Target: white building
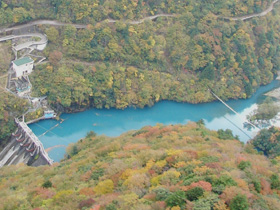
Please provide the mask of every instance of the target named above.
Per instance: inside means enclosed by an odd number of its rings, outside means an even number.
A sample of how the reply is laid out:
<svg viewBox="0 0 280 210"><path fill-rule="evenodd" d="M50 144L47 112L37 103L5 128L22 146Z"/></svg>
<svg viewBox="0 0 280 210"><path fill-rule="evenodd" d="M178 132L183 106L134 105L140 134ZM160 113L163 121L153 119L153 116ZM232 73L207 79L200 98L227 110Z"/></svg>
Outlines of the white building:
<svg viewBox="0 0 280 210"><path fill-rule="evenodd" d="M34 60L29 57L26 57L12 61L13 67L14 72L15 70L16 76L16 77L20 77L25 76L31 73L33 69Z"/></svg>

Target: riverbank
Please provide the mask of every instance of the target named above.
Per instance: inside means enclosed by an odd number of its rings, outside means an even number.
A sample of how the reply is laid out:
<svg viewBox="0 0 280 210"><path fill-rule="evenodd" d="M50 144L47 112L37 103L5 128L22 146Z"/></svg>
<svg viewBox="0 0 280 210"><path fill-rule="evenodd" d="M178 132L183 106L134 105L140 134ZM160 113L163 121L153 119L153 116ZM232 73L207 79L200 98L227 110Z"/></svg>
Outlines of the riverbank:
<svg viewBox="0 0 280 210"><path fill-rule="evenodd" d="M271 91L265 94L267 96L268 96L272 97L276 99L280 102L280 88L278 88L276 89Z"/></svg>
<svg viewBox="0 0 280 210"><path fill-rule="evenodd" d="M39 138L42 142L45 148L50 148L56 145L68 145L75 142L84 137L92 130L99 135L105 135L113 137L121 135L125 132L139 129L145 126L153 126L160 123L165 125L176 124L186 124L191 121L198 121L203 119L206 127L213 130L224 129L231 129L234 135L238 135L241 141L246 142L258 133L258 129L247 130L243 128L246 116L257 107L257 103L262 99L264 93L277 87L280 87L280 81L273 81L270 85L260 87L254 95L249 99L230 100L226 102L241 115L236 115L221 103L216 101L209 103L198 104L180 103L168 101L162 101L157 103L152 107L146 107L142 109L132 108L127 108L123 110L113 109L90 109L83 112L69 114L63 113L60 118L67 119L52 130L52 131L42 136L39 136L57 124L56 120L41 121L35 124L29 125L32 130ZM57 161L61 160L65 153L65 147L53 148L49 153L50 157Z"/></svg>
<svg viewBox="0 0 280 210"><path fill-rule="evenodd" d="M50 62L42 68L38 66L38 74L34 76L36 95L48 95L53 105L82 108L87 107L108 108L115 107L122 109L132 106L137 106L141 107L152 106L158 101L171 100L182 102L199 103L214 100L207 89L208 84L220 96L224 99L233 98L247 98L262 84L267 84L272 78L271 71L261 71L256 62L247 65L242 59L236 59L237 65L231 66L235 61L222 63L220 61L226 60L233 55L237 58L241 55L236 49L243 46L235 46L223 42L222 37L226 36L226 31L216 31L212 34L217 24L222 22L233 29L234 25L233 21L225 21L215 18L211 21L206 21L204 26L197 31L197 24L189 22L184 16L170 20L168 18L145 22L143 18L135 22L125 21L115 24L98 24L89 28L84 25L82 30L74 25L67 27L51 27L39 26L43 33L49 34L50 40L46 54L50 58L56 55L61 54L68 59L74 58L89 61L97 62L101 64L87 67L80 65L62 65L57 61ZM213 36L215 44L207 43L203 44L197 39L191 35L193 31L197 33L196 37L207 35L206 41ZM242 38L237 28L229 37L228 41L233 43L236 36ZM250 56L259 51L251 45L246 50L246 54ZM251 24L244 24L243 31L250 31ZM146 17L154 20L160 16L155 15ZM197 20L201 20L199 14L194 14ZM245 66L254 71L245 72ZM254 36L251 41L258 40L258 36ZM267 44L273 42L270 40L264 40ZM55 26L69 25L57 23ZM179 31L175 27L186 29ZM258 53L255 57L257 62L259 57ZM272 54L269 60L274 61ZM116 22L111 19L108 23ZM45 19L47 26L49 21ZM243 45L249 46L249 42ZM177 39L178 35L183 38ZM23 25L19 27L29 27ZM92 21L93 25L97 22ZM245 60L249 61L250 57Z"/></svg>

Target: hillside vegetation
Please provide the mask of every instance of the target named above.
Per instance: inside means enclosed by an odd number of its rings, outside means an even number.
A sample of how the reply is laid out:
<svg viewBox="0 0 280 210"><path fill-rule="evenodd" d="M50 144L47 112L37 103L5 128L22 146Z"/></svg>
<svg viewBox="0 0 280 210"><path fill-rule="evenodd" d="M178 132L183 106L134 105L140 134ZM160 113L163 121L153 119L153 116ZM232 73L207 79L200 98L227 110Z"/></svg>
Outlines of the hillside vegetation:
<svg viewBox="0 0 280 210"><path fill-rule="evenodd" d="M275 158L272 162L264 156L258 154L249 145L244 147L242 143L236 140L220 140L218 132L207 130L202 124L191 123L185 125L145 127L137 131L131 131L116 138L110 138L103 136L97 136L92 132L88 134L86 138L71 146L67 150L67 158L60 163L56 163L52 166L43 166L35 168L22 165L5 167L0 169L0 209L37 209L54 209L64 210L75 209L96 209L113 210L117 209L130 210L134 209L145 210L183 209L194 210L244 210L248 209L257 210L274 210L279 209L280 203L279 158Z"/></svg>
<svg viewBox="0 0 280 210"><path fill-rule="evenodd" d="M0 3L0 25L15 23L20 23L32 20L45 18L50 19L56 19L67 22L86 23L92 23L109 18L116 19L136 19L160 13L173 13L182 14L191 9L195 13L200 13L204 15L210 11L217 15L232 16L238 16L255 13L259 13L265 9L271 4L272 0L261 1L259 0L242 0L238 2L231 0L218 0L197 2L193 0L184 1L174 0L176 1L162 0L155 1L149 0L105 0L101 1L95 0L39 0L28 0L24 1L16 0L2 0Z"/></svg>
<svg viewBox="0 0 280 210"><path fill-rule="evenodd" d="M79 21L68 18L64 21L89 23L87 29L77 30L73 26L57 27L40 27L47 34L50 42L44 54L49 58L50 63L39 67L33 77L33 83L38 95L46 94L53 105L66 108L66 110L77 109L91 106L99 108L107 108L114 107L122 109L131 106L143 107L147 105L151 106L159 100L172 100L183 102L199 103L212 101L214 97L208 92L208 87L212 88L216 94L224 99L235 98L249 98L259 86L271 82L280 65L279 58L280 49L279 40L279 9L275 8L272 12L261 18L256 18L246 21L227 21L217 17L220 11L229 15L233 13L226 7L219 10L211 8L218 3L190 3L186 6L172 7L175 2L173 1L168 4L172 9L168 12L179 14L175 17L161 17L153 21L146 21L142 24L132 25L125 21L118 21L114 23L101 22L97 23L88 19L97 17L92 10L86 18ZM139 9L142 15L136 15L129 5L125 4L128 10L137 16L128 19L140 18L149 15L144 9ZM63 1L59 7L56 18L62 20L60 11L65 7L67 1ZM117 18L112 16L113 10L106 17ZM239 9L236 15L243 14ZM249 11L251 6L244 7ZM162 8L163 13L168 11Z"/></svg>
<svg viewBox="0 0 280 210"><path fill-rule="evenodd" d="M17 117L23 113L27 110L28 104L26 100L20 99L5 90L6 87L7 75L10 63L11 58L12 60L11 47L11 43L7 43L7 44L0 43L0 149L6 144L6 140L8 140L10 136L11 132L13 132L15 128L14 123L14 117Z"/></svg>
<svg viewBox="0 0 280 210"><path fill-rule="evenodd" d="M263 152L263 154L271 158L275 158L279 156L280 156L280 129L276 127L272 127L268 129L262 129L256 137L250 141L250 145L251 143L258 151Z"/></svg>
<svg viewBox="0 0 280 210"><path fill-rule="evenodd" d="M275 5L275 9L264 17L251 19L247 21L229 21L219 17L225 16L233 17L260 12L266 9L272 2L255 0L238 2L231 0L223 1L219 0L198 2L193 0L185 1L149 1L145 0L133 1L117 1L113 0L97 1L85 0L19 1L2 0L0 25L17 24L43 18L54 19L68 23L80 23L88 25L87 29L77 29L70 25L63 27L43 26L39 28L48 35L49 44L44 53L48 58L50 62L37 68L32 81L34 85L35 95L47 95L51 104L64 111L78 110L87 107L107 108L114 107L122 109L131 106L143 107L147 105L151 105L160 100L171 100L195 103L212 101L213 97L208 90L209 85L222 99L237 98L248 98L261 85L269 83L279 69L280 37L279 30L279 5ZM153 21L149 20L141 24L131 25L126 20L135 20L161 13L174 14L174 17L159 17ZM103 20L109 19L116 19L117 23L109 23Z"/></svg>

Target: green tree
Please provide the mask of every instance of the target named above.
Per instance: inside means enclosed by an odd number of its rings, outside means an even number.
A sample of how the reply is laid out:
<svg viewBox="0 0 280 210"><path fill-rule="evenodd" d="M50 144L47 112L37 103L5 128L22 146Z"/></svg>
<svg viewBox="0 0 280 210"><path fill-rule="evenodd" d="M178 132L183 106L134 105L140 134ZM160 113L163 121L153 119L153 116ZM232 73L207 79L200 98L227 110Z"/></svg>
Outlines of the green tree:
<svg viewBox="0 0 280 210"><path fill-rule="evenodd" d="M244 195L239 194L235 196L231 201L229 206L230 208L230 210L248 210L249 208L249 204L246 196Z"/></svg>
<svg viewBox="0 0 280 210"><path fill-rule="evenodd" d="M280 183L279 176L277 174L273 174L273 176L272 174L270 178L271 182L271 189L280 189Z"/></svg>
<svg viewBox="0 0 280 210"><path fill-rule="evenodd" d="M176 206L181 206L185 205L185 203L186 195L184 191L177 191L169 195L165 201L166 201L168 207L169 206L171 207Z"/></svg>
<svg viewBox="0 0 280 210"><path fill-rule="evenodd" d="M42 184L43 189L44 188L51 188L52 186L52 182L50 180L48 180L46 181Z"/></svg>
<svg viewBox="0 0 280 210"><path fill-rule="evenodd" d="M251 165L252 165L250 161L242 161L238 164L238 168L241 170L244 170L249 167L251 167Z"/></svg>
<svg viewBox="0 0 280 210"><path fill-rule="evenodd" d="M191 201L197 200L200 196L202 196L204 192L204 189L200 187L197 187L193 188L187 191L186 194L186 198Z"/></svg>
<svg viewBox="0 0 280 210"><path fill-rule="evenodd" d="M224 129L220 129L216 132L218 132L218 136L220 139L229 140L235 139L239 139L238 136L234 136L232 132L233 131L229 129L223 130Z"/></svg>
<svg viewBox="0 0 280 210"><path fill-rule="evenodd" d="M156 200L160 200L163 201L167 199L167 197L171 195L172 194L168 189L162 188L157 188L152 191L155 193L156 193Z"/></svg>
<svg viewBox="0 0 280 210"><path fill-rule="evenodd" d="M260 193L261 189L261 184L259 180L254 180L253 183L254 186L256 191L259 193Z"/></svg>
<svg viewBox="0 0 280 210"><path fill-rule="evenodd" d="M202 72L200 76L200 79L204 79L213 80L215 79L215 69L213 65L213 63L211 63L207 65Z"/></svg>
<svg viewBox="0 0 280 210"><path fill-rule="evenodd" d="M55 27L52 26L46 30L46 34L48 38L49 41L55 43L59 42L58 41L59 36L59 32L58 31Z"/></svg>
<svg viewBox="0 0 280 210"><path fill-rule="evenodd" d="M278 128L272 127L268 129L262 129L253 140L250 141L250 142L257 150L262 152L269 157L272 158L280 155L280 132Z"/></svg>

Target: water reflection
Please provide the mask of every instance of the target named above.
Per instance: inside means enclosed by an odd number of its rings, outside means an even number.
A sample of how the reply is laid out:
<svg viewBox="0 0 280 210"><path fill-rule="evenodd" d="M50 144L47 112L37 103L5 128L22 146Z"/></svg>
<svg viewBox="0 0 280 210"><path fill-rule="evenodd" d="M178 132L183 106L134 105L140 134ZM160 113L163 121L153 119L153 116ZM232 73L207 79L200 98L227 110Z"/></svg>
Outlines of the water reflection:
<svg viewBox="0 0 280 210"><path fill-rule="evenodd" d="M138 109L130 108L123 110L109 109L111 110L104 109L100 110L92 109L80 113L68 114L62 114L61 118L66 119L63 123L58 125L55 129L43 136L39 137L45 148L52 147L56 145L67 145L84 137L86 133L92 130L99 134L104 134L108 136L117 136L129 130L138 129L147 125L154 125L158 123L166 124L185 124L189 121L197 121L201 119L205 120L206 127L216 130L221 129L229 129L233 130L234 135L238 135L242 141L246 141L257 132L256 128L249 131L243 129L243 123L246 116L257 107L256 103L263 98L262 94L276 87L280 86L279 81L274 81L270 84L262 87L249 99L245 100L231 100L226 102L241 115L240 116L233 113L220 102L215 102L197 105L185 103L179 103L167 101L163 101L150 108ZM59 122L53 120L49 120L30 125L30 127L37 136L39 136ZM57 161L64 157L65 148L61 147L52 149L49 153L50 157Z"/></svg>

